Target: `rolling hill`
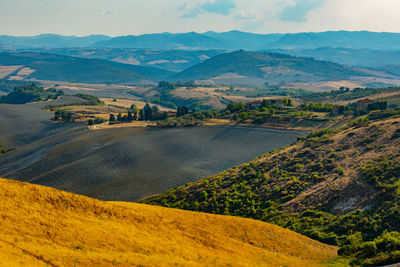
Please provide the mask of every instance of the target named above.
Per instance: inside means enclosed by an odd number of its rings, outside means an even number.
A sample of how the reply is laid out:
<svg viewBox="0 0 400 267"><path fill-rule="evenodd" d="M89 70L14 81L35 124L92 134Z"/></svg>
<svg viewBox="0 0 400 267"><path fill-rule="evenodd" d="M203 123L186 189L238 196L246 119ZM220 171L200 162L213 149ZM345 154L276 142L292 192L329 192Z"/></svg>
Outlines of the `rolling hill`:
<svg viewBox="0 0 400 267"><path fill-rule="evenodd" d="M39 52L86 58L103 59L117 62L127 64L161 68L170 71L181 71L187 68L202 62L211 57L224 53L224 50L160 50L138 49L114 48L56 48L52 49L46 48L36 48L34 49L22 49L17 51L21 51Z"/></svg>
<svg viewBox="0 0 400 267"><path fill-rule="evenodd" d="M216 80L223 75L231 74L233 77L238 76L238 78L256 78L271 82L300 81L315 81L329 79L348 79L352 76L364 74L343 66L332 62L314 60L313 58L295 57L282 54L250 52L240 50L234 52L218 55L201 63L189 68L174 76L175 80L205 80L212 79Z"/></svg>
<svg viewBox="0 0 400 267"><path fill-rule="evenodd" d="M356 265L379 266L400 262L400 212L398 204L400 200L400 127L399 110L373 112L368 115L351 121L347 118L343 118L333 123L333 127L314 132L296 144L260 157L248 163L233 168L219 174L197 182L168 191L163 194L144 200L145 203L219 214L227 214L257 219L273 223L290 229L327 243L342 245L341 255L354 255ZM393 241L395 245L388 244ZM366 250L372 246L372 250Z"/></svg>
<svg viewBox="0 0 400 267"><path fill-rule="evenodd" d="M16 79L30 79L73 82L96 83L154 83L154 81L165 79L171 75L171 72L157 68L137 66L108 61L106 60L79 58L52 54L42 53L27 52L25 53L0 53L0 65L21 65L20 69L10 76L16 76ZM26 71L22 71L21 75L21 69Z"/></svg>
<svg viewBox="0 0 400 267"><path fill-rule="evenodd" d="M337 247L325 245L285 229L266 223L241 218L204 214L133 203L104 202L48 188L10 180L0 179L0 211L1 221L0 244L1 266L137 266L170 266L174 265L193 266L216 265L253 266L322 266L318 263L336 257Z"/></svg>
<svg viewBox="0 0 400 267"><path fill-rule="evenodd" d="M381 50L363 49L341 48L321 47L323 48L309 49L283 49L273 50L270 52L281 53L299 57L310 57L314 58L318 60L322 60L329 61L349 66L366 67L381 67L387 65L396 64L400 63L400 50Z"/></svg>

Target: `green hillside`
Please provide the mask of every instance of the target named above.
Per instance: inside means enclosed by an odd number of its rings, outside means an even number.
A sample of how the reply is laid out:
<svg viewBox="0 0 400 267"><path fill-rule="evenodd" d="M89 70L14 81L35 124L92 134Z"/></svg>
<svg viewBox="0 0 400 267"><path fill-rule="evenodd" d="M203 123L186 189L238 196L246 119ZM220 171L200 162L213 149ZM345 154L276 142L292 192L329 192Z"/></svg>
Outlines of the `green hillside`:
<svg viewBox="0 0 400 267"><path fill-rule="evenodd" d="M235 52L219 55L207 60L204 62L189 68L173 77L178 80L196 80L209 79L227 73L235 73L247 77L266 78L270 78L274 76L279 76L282 82L286 79L291 80L334 79L347 79L353 75L362 75L351 69L335 63L323 61L319 61L311 58L299 57L294 57L286 55L273 53L267 53L249 52L241 50Z"/></svg>
<svg viewBox="0 0 400 267"><path fill-rule="evenodd" d="M35 71L25 78L42 80L65 81L70 82L93 83L153 83L158 80L162 80L170 76L171 72L151 67L143 67L96 59L90 59L41 53L0 53L0 65L22 65L30 68Z"/></svg>
<svg viewBox="0 0 400 267"><path fill-rule="evenodd" d="M375 111L366 116L354 119L341 117L337 122L335 127L315 132L293 145L262 156L248 163L235 167L217 175L168 191L164 194L148 198L143 202L164 206L220 214L226 214L257 219L273 223L285 227L321 241L342 246L339 254L353 257L355 265L382 265L400 262L400 209L398 205L400 198L400 110Z"/></svg>

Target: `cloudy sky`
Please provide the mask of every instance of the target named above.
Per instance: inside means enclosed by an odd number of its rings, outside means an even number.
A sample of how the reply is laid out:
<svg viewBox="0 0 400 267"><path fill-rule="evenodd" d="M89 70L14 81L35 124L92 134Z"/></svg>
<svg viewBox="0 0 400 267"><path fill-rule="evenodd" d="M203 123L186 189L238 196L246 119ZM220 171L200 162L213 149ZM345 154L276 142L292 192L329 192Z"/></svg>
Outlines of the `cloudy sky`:
<svg viewBox="0 0 400 267"><path fill-rule="evenodd" d="M44 33L56 33L66 35L106 34L112 36L161 32L187 32L191 31L202 32L210 30L220 32L224 31L237 30L261 33L273 33L300 32L338 30L361 30L395 32L400 32L400 0L0 0L0 34L15 35L34 35Z"/></svg>

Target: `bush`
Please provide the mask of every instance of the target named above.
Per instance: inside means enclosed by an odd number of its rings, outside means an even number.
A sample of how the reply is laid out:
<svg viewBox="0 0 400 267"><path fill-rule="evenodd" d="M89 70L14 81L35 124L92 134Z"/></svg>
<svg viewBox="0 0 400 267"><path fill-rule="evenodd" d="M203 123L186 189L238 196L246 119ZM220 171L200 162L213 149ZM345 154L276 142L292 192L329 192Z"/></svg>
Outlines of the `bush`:
<svg viewBox="0 0 400 267"><path fill-rule="evenodd" d="M398 232L384 232L382 235L375 239L376 245L380 252L381 251L391 251L400 250L400 233Z"/></svg>
<svg viewBox="0 0 400 267"><path fill-rule="evenodd" d="M363 243L361 250L364 257L370 257L374 256L377 252L378 250L375 242L371 241L369 242L367 242Z"/></svg>

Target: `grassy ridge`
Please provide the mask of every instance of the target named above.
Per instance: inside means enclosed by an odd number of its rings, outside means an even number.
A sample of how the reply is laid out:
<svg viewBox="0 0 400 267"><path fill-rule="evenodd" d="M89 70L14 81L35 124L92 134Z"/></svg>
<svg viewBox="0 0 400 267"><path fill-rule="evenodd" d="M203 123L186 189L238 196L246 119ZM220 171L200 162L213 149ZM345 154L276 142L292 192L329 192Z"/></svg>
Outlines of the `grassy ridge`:
<svg viewBox="0 0 400 267"><path fill-rule="evenodd" d="M149 266L169 266L173 265L194 266L200 265L265 266L316 266L318 262L324 261L335 256L337 248L325 245L285 229L265 223L246 219L197 213L132 203L104 202L48 188L15 181L0 179L0 213L1 219L0 246L1 266L111 266L115 265L122 266L142 265Z"/></svg>

